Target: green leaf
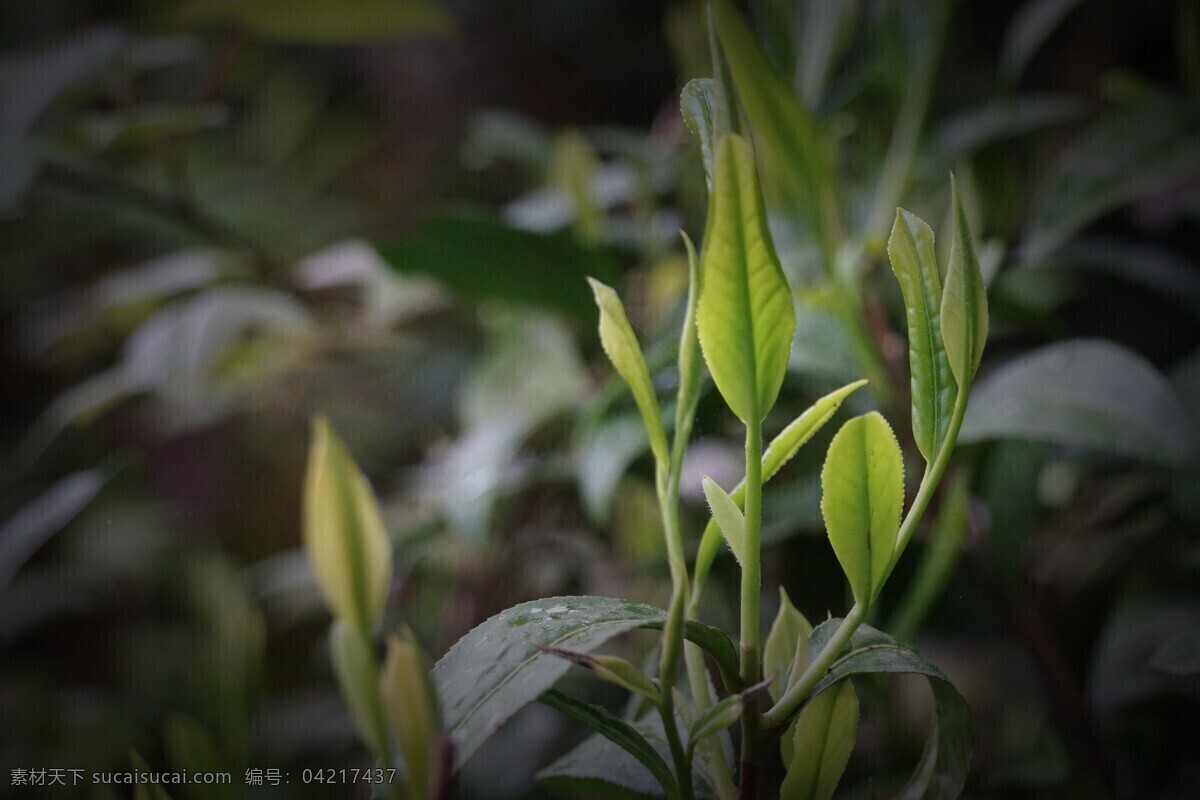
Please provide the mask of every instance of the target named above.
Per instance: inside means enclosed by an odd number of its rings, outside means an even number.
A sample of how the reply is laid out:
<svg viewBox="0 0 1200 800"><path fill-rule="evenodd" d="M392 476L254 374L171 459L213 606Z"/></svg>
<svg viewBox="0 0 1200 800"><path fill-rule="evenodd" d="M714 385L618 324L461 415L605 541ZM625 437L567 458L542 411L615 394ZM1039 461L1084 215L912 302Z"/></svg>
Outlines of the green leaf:
<svg viewBox="0 0 1200 800"><path fill-rule="evenodd" d="M692 242L685 232L679 231L688 256L689 280L684 321L681 331L678 357L679 383L677 394L673 456L678 459L682 458L691 432L701 392L701 384L704 368L696 321L702 277L696 252Z"/></svg>
<svg viewBox="0 0 1200 800"><path fill-rule="evenodd" d="M717 734L737 721L740 717L745 705L743 694L731 694L713 705L697 718L689 733L687 744L689 754L694 751L696 746L706 738Z"/></svg>
<svg viewBox="0 0 1200 800"><path fill-rule="evenodd" d="M831 442L822 472L822 494L821 507L831 544L850 584L855 600L866 606L872 602L897 555L896 546L904 495L902 454L892 430L884 418L875 411L851 420L844 425Z"/></svg>
<svg viewBox="0 0 1200 800"><path fill-rule="evenodd" d="M1025 257L1032 260L1051 253L1092 222L1122 206L1177 189L1200 170L1200 107L1180 97L1161 94L1103 115L1068 147L1040 180L1022 247Z"/></svg>
<svg viewBox="0 0 1200 800"><path fill-rule="evenodd" d="M844 771L856 739L859 715L859 703L851 680L843 680L810 700L802 709L792 727L785 736L791 736L791 745L786 754L787 775L781 787L780 800L830 800Z"/></svg>
<svg viewBox="0 0 1200 800"><path fill-rule="evenodd" d="M954 218L954 232L941 305L940 322L945 355L960 391L967 391L981 361L988 331L988 311L986 290L960 194L952 177L952 198Z"/></svg>
<svg viewBox="0 0 1200 800"><path fill-rule="evenodd" d="M724 136L731 132L726 129L728 114L726 102L715 80L706 77L689 81L681 92L681 108L686 124L699 142L708 189L712 191L714 175L714 163L719 143Z"/></svg>
<svg viewBox="0 0 1200 800"><path fill-rule="evenodd" d="M973 739L969 706L943 673L912 650L896 643L888 635L863 625L852 640L852 651L835 663L826 675L814 688L810 696L814 698L838 682L855 675L872 674L916 674L928 677L935 705L931 734L911 778L894 800L957 800L966 781L973 745Z"/></svg>
<svg viewBox="0 0 1200 800"><path fill-rule="evenodd" d="M621 798L659 798L667 796L660 783L645 766L626 751L599 734L594 734L568 753L537 773L538 780L550 787L567 792L572 796L593 794ZM669 764L671 757L661 716L655 712L630 724L655 750ZM694 762L694 781L697 796L702 796L703 788L702 783L706 778L703 760Z"/></svg>
<svg viewBox="0 0 1200 800"><path fill-rule="evenodd" d="M839 226L833 180L836 152L831 139L809 110L802 105L788 83L776 73L759 47L753 34L727 0L719 0L713 4L718 33L743 106L753 128L763 162L764 174L778 190L784 205L809 223L825 254L832 254Z"/></svg>
<svg viewBox="0 0 1200 800"><path fill-rule="evenodd" d="M1024 69L1044 43L1069 13L1079 4L1082 0L1029 0L1015 14L1005 34L1000 60L1000 73L1007 81L1015 83Z"/></svg>
<svg viewBox="0 0 1200 800"><path fill-rule="evenodd" d="M319 44L349 44L425 34L447 37L455 32L454 19L437 4L428 0L350 0L344 3L332 4L319 0L193 0L180 10L180 22L192 25L223 25L234 26L255 38L279 41Z"/></svg>
<svg viewBox="0 0 1200 800"><path fill-rule="evenodd" d="M456 767L460 766L494 733L519 710L553 687L569 668L569 662L538 649L538 645L587 653L617 635L642 627L661 627L667 616L663 609L608 597L576 596L549 598L522 603L486 620L459 640L434 667L432 674L440 698L444 723L454 745ZM694 643L723 652L718 661L731 659L736 666L736 651L727 636L705 626L688 625L685 633Z"/></svg>
<svg viewBox="0 0 1200 800"><path fill-rule="evenodd" d="M703 479L703 488L711 510L712 518L720 528L739 565L743 563L745 544L745 521L741 510L731 497L717 484L706 475Z"/></svg>
<svg viewBox="0 0 1200 800"><path fill-rule="evenodd" d="M380 682L380 695L389 725L403 754L411 797L424 798L429 795L431 778L430 772L433 745L440 733L441 723L436 694L430 677L428 660L411 630L404 628L400 633L389 637L384 665Z"/></svg>
<svg viewBox="0 0 1200 800"><path fill-rule="evenodd" d="M330 632L330 643L332 662L339 685L362 737L376 756L391 752L386 723L380 701L378 668L370 641L363 631L340 619L334 622Z"/></svg>
<svg viewBox="0 0 1200 800"><path fill-rule="evenodd" d="M1200 438L1184 404L1163 376L1139 355L1105 340L1079 339L1056 343L1025 354L988 375L973 392L959 438L963 443L1005 438L1038 440L1114 453L1168 465L1182 465L1195 458L1200 448Z"/></svg>
<svg viewBox="0 0 1200 800"><path fill-rule="evenodd" d="M629 387L640 412L649 438L651 449L660 467L666 467L669 462L669 449L655 391L638 341L628 321L620 298L612 288L594 279L589 278L596 304L600 311L599 334L605 353Z"/></svg>
<svg viewBox="0 0 1200 800"><path fill-rule="evenodd" d="M859 380L842 387L820 398L774 438L764 453L762 461L763 482L770 480L835 414L846 397L865 384L866 380ZM703 585L713 561L720 548L721 532L715 520L710 520L706 526L697 553L694 570L694 584L697 588ZM744 501L745 488L743 479L729 495L740 508Z"/></svg>
<svg viewBox="0 0 1200 800"><path fill-rule="evenodd" d="M763 653L763 671L765 676L774 679L769 688L772 697L776 702L787 687L790 677L802 672L808 663L808 641L813 629L804 615L793 606L785 590L780 586L780 606L767 637Z"/></svg>
<svg viewBox="0 0 1200 800"><path fill-rule="evenodd" d="M380 619L392 570L392 547L384 529L377 502L369 484L338 437L323 416L313 421L313 435L304 487L303 508L303 537L306 550L322 591L334 614L362 632L369 631Z"/></svg>
<svg viewBox="0 0 1200 800"><path fill-rule="evenodd" d="M942 286L935 253L934 234L927 224L911 213L899 208L888 243L888 254L904 298L908 335L913 435L919 450L928 463L934 460L948 429L956 394L956 388L943 341L940 320L942 301Z"/></svg>
<svg viewBox="0 0 1200 800"><path fill-rule="evenodd" d="M589 670L600 679L618 686L632 693L639 694L656 703L660 700L660 691L643 672L627 660L616 656L604 655L595 656L555 647L539 646L538 649Z"/></svg>
<svg viewBox="0 0 1200 800"><path fill-rule="evenodd" d="M455 291L472 298L495 298L527 307L531 306L555 311L575 320L591 322L594 318L593 300L583 281L588 275L610 284L619 276L614 262L604 251L580 244L570 232L539 233L517 229L497 219L477 214L434 217L424 223L414 235L398 242L379 245L379 252L392 267L404 273L416 272L434 277Z"/></svg>
<svg viewBox="0 0 1200 800"><path fill-rule="evenodd" d="M601 707L576 700L555 690L551 690L540 696L542 702L590 726L600 734L630 754L646 767L664 789L668 798L678 798L679 792L675 778L665 760L633 726Z"/></svg>
<svg viewBox="0 0 1200 800"><path fill-rule="evenodd" d="M732 134L721 142L717 157L713 196L701 268L703 279L698 306L697 323L704 355L717 388L733 412L745 423L759 423L774 403L785 375L795 324L791 293L772 243L759 190L752 151L745 140Z"/></svg>

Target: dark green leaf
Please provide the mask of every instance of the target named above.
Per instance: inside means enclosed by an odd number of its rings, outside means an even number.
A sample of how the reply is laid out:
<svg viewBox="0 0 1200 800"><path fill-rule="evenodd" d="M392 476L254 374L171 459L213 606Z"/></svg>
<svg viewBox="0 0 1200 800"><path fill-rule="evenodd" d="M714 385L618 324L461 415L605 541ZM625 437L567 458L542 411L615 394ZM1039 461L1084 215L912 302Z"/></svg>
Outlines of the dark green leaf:
<svg viewBox="0 0 1200 800"><path fill-rule="evenodd" d="M772 243L759 189L753 154L747 141L733 134L721 141L717 157L713 196L701 267L703 277L696 323L705 358L717 388L733 412L746 423L759 423L774 404L786 371L795 323L792 296Z"/></svg>
<svg viewBox="0 0 1200 800"><path fill-rule="evenodd" d="M576 795L591 794L622 798L665 798L665 792L650 771L626 751L599 734L595 734L538 773L537 778L548 786ZM653 713L631 725L657 752L665 762L670 763L670 752L660 714ZM703 796L703 784L707 779L703 761L697 760L694 764L694 783L697 796Z"/></svg>
<svg viewBox="0 0 1200 800"><path fill-rule="evenodd" d="M1051 166L1041 183L1022 248L1027 258L1034 259L1049 254L1090 223L1121 206L1183 186L1200 173L1200 107L1181 98L1161 95L1104 115L1063 151L1063 155Z"/></svg>
<svg viewBox="0 0 1200 800"><path fill-rule="evenodd" d="M942 337L941 319L942 285L936 258L933 233L927 224L909 212L899 209L888 243L888 255L904 296L908 336L913 435L919 450L928 462L934 461L947 431L956 394L956 388Z"/></svg>
<svg viewBox="0 0 1200 800"><path fill-rule="evenodd" d="M604 251L580 245L570 233L542 234L516 229L496 220L481 216L441 216L430 220L411 238L392 244L380 245L380 254L400 272L419 272L436 278L454 290L475 298L496 298L515 303L554 310L582 322L594 320L593 299L585 281L589 276L610 284L616 277L616 266Z"/></svg>
<svg viewBox="0 0 1200 800"><path fill-rule="evenodd" d="M647 768L665 791L668 798L678 798L678 785L667 763L639 731L604 708L577 700L553 689L540 696L542 702L586 724L631 755Z"/></svg>
<svg viewBox="0 0 1200 800"><path fill-rule="evenodd" d="M855 675L872 674L920 674L929 679L935 705L931 734L913 775L895 800L957 800L965 784L973 748L970 712L966 702L941 671L908 648L894 643L887 635L863 625L852 641L852 651L834 664L826 675L814 688L809 697L815 697L838 682Z"/></svg>
<svg viewBox="0 0 1200 800"><path fill-rule="evenodd" d="M536 646L561 647L585 654L618 634L651 624L662 624L666 617L664 610L614 598L583 596L546 598L520 604L485 621L457 642L432 670L441 701L443 719L455 747L456 765L460 766L488 738L515 713L552 687L570 667L569 662L538 650Z"/></svg>
<svg viewBox="0 0 1200 800"><path fill-rule="evenodd" d="M1149 363L1131 351L1105 340L1078 339L1057 343L1023 355L990 374L974 390L960 436L962 443L1001 438L1030 439L1105 451L1166 464L1184 464L1196 455L1200 442L1188 412L1167 381Z"/></svg>
<svg viewBox="0 0 1200 800"><path fill-rule="evenodd" d="M319 0L193 0L181 9L180 18L185 24L234 26L256 38L281 41L321 44L350 44L424 34L447 36L455 31L453 18L436 3L426 0L354 0L333 4Z"/></svg>
<svg viewBox="0 0 1200 800"><path fill-rule="evenodd" d="M831 442L822 473L822 494L821 507L831 544L850 584L855 600L864 605L870 604L878 592L896 557L897 537L904 498L903 463L900 448L890 427L880 414L873 412L848 421Z"/></svg>

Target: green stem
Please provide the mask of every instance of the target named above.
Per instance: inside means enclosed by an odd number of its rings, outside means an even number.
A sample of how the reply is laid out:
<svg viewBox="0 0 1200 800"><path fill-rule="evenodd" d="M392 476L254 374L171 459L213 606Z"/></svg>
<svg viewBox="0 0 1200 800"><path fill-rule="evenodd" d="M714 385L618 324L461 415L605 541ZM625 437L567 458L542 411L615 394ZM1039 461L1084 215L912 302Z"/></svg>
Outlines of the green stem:
<svg viewBox="0 0 1200 800"><path fill-rule="evenodd" d="M761 565L760 540L761 533L762 451L761 421L755 419L747 422L745 451L746 459L745 500L744 512L745 524L745 548L742 569L740 633L741 663L740 673L744 687L758 683L760 671L760 611ZM742 742L739 798L747 799L757 797L757 776L760 751L760 730L759 715L756 704L752 702L745 709L742 716Z"/></svg>
<svg viewBox="0 0 1200 800"><path fill-rule="evenodd" d="M856 603L827 643L798 679L784 694L775 705L761 716L763 726L768 730L785 724L849 642L851 637L864 620L868 609L864 604ZM915 531L918 524L933 496L953 450L966 411L968 390L960 390L956 399L950 424L942 446L933 462L928 464L916 496L899 530L895 556L880 585L887 580Z"/></svg>
<svg viewBox="0 0 1200 800"><path fill-rule="evenodd" d="M668 472L660 468L657 483L659 504L663 525L673 589L670 605L662 639L662 650L659 668L660 698L658 705L675 767L681 800L693 800L691 765L680 740L675 717L674 694L674 680L684 641L685 616L688 604L688 577L679 524L679 470L674 465L682 460L673 457ZM681 441L686 443L686 431L683 436L675 437L677 451Z"/></svg>

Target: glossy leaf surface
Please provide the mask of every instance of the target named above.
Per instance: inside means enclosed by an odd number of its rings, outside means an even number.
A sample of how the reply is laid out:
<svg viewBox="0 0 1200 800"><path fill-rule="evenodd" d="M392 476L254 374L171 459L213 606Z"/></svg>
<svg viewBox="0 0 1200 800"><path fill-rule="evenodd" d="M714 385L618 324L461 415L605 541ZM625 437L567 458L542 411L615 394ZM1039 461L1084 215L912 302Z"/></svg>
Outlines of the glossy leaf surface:
<svg viewBox="0 0 1200 800"><path fill-rule="evenodd" d="M542 702L586 724L602 736L631 755L649 771L663 788L668 798L678 797L678 785L672 772L664 759L638 730L602 707L580 701L552 689L541 697Z"/></svg>

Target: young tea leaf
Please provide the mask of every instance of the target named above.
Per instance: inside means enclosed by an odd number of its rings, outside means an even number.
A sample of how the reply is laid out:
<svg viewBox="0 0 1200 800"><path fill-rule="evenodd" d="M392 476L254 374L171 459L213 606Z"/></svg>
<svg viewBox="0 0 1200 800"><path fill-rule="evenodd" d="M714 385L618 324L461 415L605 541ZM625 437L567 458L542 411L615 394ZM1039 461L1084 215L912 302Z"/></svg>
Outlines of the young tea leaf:
<svg viewBox="0 0 1200 800"><path fill-rule="evenodd" d="M822 492L821 508L831 544L849 582L856 602L867 605L873 600L891 566L895 553L903 502L903 461L899 446L889 425L879 413L872 412L848 421L831 442L821 476Z"/></svg>
<svg viewBox="0 0 1200 800"><path fill-rule="evenodd" d="M430 786L431 747L440 734L441 724L437 698L429 675L430 664L411 631L406 628L400 634L389 637L380 688L380 694L389 724L404 757L410 791L413 797L428 797Z"/></svg>
<svg viewBox="0 0 1200 800"><path fill-rule="evenodd" d="M703 488L711 510L713 519L719 526L730 548L739 564L743 563L745 544L745 521L741 510L731 497L707 475L703 480Z"/></svg>
<svg viewBox="0 0 1200 800"><path fill-rule="evenodd" d="M773 439L764 453L762 461L762 473L764 483L772 478L832 417L840 407L844 399L868 381L860 380L842 387L819 399ZM722 536L720 529L715 520L710 520L704 531L695 561L694 582L696 587L702 586L719 548ZM740 508L744 500L745 486L742 480L729 495Z"/></svg>
<svg viewBox="0 0 1200 800"><path fill-rule="evenodd" d="M792 297L770 237L750 144L732 134L721 141L716 161L712 208L701 266L703 277L697 319L701 346L716 386L731 409L744 423L759 423L773 405L784 378L795 325Z"/></svg>
<svg viewBox="0 0 1200 800"><path fill-rule="evenodd" d="M763 665L764 675L774 679L770 687L772 698L777 701L785 689L788 677L802 671L807 665L807 646L812 627L804 615L793 606L785 590L780 586L780 607L768 634L764 648Z"/></svg>
<svg viewBox="0 0 1200 800"><path fill-rule="evenodd" d="M392 548L384 529L376 499L369 484L325 418L316 418L313 423L313 437L308 462L303 501L303 537L309 560L316 572L321 589L334 614L361 631L368 631L379 621L392 571Z"/></svg>
<svg viewBox="0 0 1200 800"><path fill-rule="evenodd" d="M385 720L380 702L378 669L370 641L364 633L346 621L338 619L334 623L330 632L330 643L332 662L337 680L361 734L373 753L377 756L389 752L390 748Z"/></svg>
<svg viewBox="0 0 1200 800"><path fill-rule="evenodd" d="M620 298L612 288L594 279L589 279L600 314L599 332L602 345L611 362L628 385L640 412L649 437L651 449L660 467L669 463L669 453L665 431L659 409L658 402L645 360L635 335L628 321Z"/></svg>
<svg viewBox="0 0 1200 800"><path fill-rule="evenodd" d="M700 78L689 81L682 91L680 100L682 113L688 127L699 142L707 184L711 192L713 184L714 163L719 141L730 132L725 129L728 112L725 100L714 79L708 78Z"/></svg>
<svg viewBox="0 0 1200 800"><path fill-rule="evenodd" d="M594 656L561 648L538 645L534 645L540 650L548 654L556 656L593 672L600 679L618 686L632 693L638 694L657 703L661 693L651 680L639 669L631 663L619 657L602 655Z"/></svg>
<svg viewBox="0 0 1200 800"><path fill-rule="evenodd" d="M700 271L698 258L692 240L681 230L680 234L688 256L689 280L684 321L682 326L678 357L679 385L677 396L673 454L675 458L682 458L687 441L690 436L697 406L699 402L703 367L703 360L698 335L696 320L702 276Z"/></svg>
<svg viewBox="0 0 1200 800"><path fill-rule="evenodd" d="M844 771L856 739L860 706L851 680L844 680L815 697L804 706L792 727L785 736L791 738L790 747L785 748L787 775L781 788L780 800L830 800Z"/></svg>
<svg viewBox="0 0 1200 800"><path fill-rule="evenodd" d="M967 391L981 360L988 332L988 311L986 290L966 216L957 187L952 178L952 195L954 222L954 234L941 305L940 322L946 357L960 391Z"/></svg>
<svg viewBox="0 0 1200 800"><path fill-rule="evenodd" d="M919 450L927 462L934 461L948 429L956 394L956 388L942 338L940 318L942 303L942 286L935 253L933 232L926 223L903 209L899 209L888 243L888 255L904 296L908 333L913 435Z"/></svg>

